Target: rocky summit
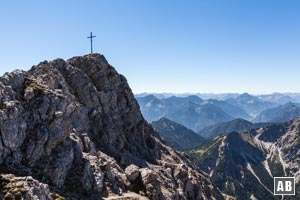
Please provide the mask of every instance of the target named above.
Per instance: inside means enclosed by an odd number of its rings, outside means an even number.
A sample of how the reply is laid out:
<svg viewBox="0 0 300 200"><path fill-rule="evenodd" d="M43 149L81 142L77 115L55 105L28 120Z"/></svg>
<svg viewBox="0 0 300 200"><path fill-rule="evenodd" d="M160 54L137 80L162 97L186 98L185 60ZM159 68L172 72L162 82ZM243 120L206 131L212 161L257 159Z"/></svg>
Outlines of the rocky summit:
<svg viewBox="0 0 300 200"><path fill-rule="evenodd" d="M124 77L118 73L106 60L101 54L90 54L85 56L72 58L67 61L59 59L49 62L45 61L33 67L27 72L18 70L5 74L0 79L0 199L101 199L106 197L116 199L120 198L146 199L223 199L222 195L212 184L206 174L199 170L193 169L183 154L178 153L171 148L165 145L149 123L144 120L136 100Z"/></svg>

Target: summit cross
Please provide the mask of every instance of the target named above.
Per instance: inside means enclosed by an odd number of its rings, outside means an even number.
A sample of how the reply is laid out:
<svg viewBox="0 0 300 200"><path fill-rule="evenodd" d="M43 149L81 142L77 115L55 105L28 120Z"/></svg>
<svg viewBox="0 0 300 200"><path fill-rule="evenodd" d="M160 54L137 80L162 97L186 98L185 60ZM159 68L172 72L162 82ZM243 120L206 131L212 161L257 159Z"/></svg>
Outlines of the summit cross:
<svg viewBox="0 0 300 200"><path fill-rule="evenodd" d="M93 38L97 36L93 36L92 32L91 32L89 37L86 38L90 39L91 45L91 54L93 54Z"/></svg>

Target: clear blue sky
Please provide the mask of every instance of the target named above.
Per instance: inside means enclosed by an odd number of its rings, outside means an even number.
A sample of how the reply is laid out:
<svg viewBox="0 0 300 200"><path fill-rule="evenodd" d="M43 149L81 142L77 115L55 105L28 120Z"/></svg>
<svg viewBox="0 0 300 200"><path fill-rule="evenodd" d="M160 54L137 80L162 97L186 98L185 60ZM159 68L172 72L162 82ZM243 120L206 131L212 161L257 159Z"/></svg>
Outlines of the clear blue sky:
<svg viewBox="0 0 300 200"><path fill-rule="evenodd" d="M31 0L22 1L10 0L0 2L0 74L17 68L26 70L43 60L51 60L58 57L66 59L76 55L82 55L89 52L89 42L86 37L91 30L97 36L94 42L96 51L105 55L108 60L118 71L126 76L134 93L145 92L212 92L216 93L227 92L270 93L275 91L282 92L300 92L300 1L296 0L169 0L68 0L35 1Z"/></svg>

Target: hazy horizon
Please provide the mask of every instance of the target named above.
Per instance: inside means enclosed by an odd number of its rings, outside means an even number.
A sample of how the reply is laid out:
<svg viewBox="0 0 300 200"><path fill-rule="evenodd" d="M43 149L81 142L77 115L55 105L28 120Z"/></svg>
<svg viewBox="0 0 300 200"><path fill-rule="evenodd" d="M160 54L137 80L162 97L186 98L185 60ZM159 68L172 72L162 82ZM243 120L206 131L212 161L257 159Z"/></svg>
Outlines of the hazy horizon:
<svg viewBox="0 0 300 200"><path fill-rule="evenodd" d="M202 95L208 94L215 95L232 94L243 94L247 93L251 95L263 95L280 94L287 94L285 95L292 94L300 94L300 92L281 92L263 93L259 93L241 92L223 92L219 93L211 92L178 92L180 93L174 92L145 92L135 93L134 91L134 95L152 94L166 94L183 95L191 95L204 94Z"/></svg>

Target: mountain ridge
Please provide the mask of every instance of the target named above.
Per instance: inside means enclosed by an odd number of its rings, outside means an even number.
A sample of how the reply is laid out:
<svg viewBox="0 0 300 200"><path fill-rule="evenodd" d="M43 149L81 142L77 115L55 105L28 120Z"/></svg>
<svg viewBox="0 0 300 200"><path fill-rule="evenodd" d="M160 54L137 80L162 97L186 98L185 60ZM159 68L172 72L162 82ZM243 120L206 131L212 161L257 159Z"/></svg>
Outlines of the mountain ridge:
<svg viewBox="0 0 300 200"><path fill-rule="evenodd" d="M16 71L6 74L0 78L0 131L0 162L1 176L0 198L49 199L98 199L103 197L120 196L128 192L132 192L141 197L146 197L152 199L210 198L223 199L219 191L214 187L205 173L192 168L187 158L164 144L158 134L149 123L144 120L137 103L125 77L119 74L107 61L103 55L97 54L90 54L83 56L74 57L66 61L59 59L50 62L46 61L32 67L28 72L22 71Z"/></svg>
<svg viewBox="0 0 300 200"><path fill-rule="evenodd" d="M262 100L257 97L254 96L247 93L244 93L234 98L230 98L225 100L226 102L239 107L244 110L248 112L250 115L255 116L257 115L264 110L269 109L267 108L275 107L276 105L276 104Z"/></svg>
<svg viewBox="0 0 300 200"><path fill-rule="evenodd" d="M190 157L199 168L210 174L211 178L215 185L225 193L238 199L250 199L250 197L254 197L258 199L281 199L281 197L272 195L274 186L273 177L295 177L297 189L300 185L299 161L300 133L300 120L296 119L285 123L275 124L247 132L239 133L233 132L217 136L198 148L187 152ZM299 190L296 189L296 196L285 196L286 199L299 199L300 195Z"/></svg>
<svg viewBox="0 0 300 200"><path fill-rule="evenodd" d="M235 132L239 132L250 131L251 129L255 129L263 127L272 124L270 123L253 123L249 121L239 118L230 121L217 124L216 124L206 127L198 132L198 134L199 134L206 138L212 138L220 134L222 134L237 131Z"/></svg>
<svg viewBox="0 0 300 200"><path fill-rule="evenodd" d="M189 102L189 103L184 104L180 109L166 115L166 117L174 121L187 127L196 132L207 126L221 122L229 121L233 119L233 117L229 115L217 106L210 104L199 105L194 103Z"/></svg>
<svg viewBox="0 0 300 200"><path fill-rule="evenodd" d="M167 145L179 151L196 148L197 147L201 145L206 139L189 129L182 125L172 121L166 118L162 118L157 121L154 121L151 123L154 128L160 135Z"/></svg>
<svg viewBox="0 0 300 200"><path fill-rule="evenodd" d="M272 108L265 110L258 115L258 116L251 121L255 122L285 122L300 117L300 104L289 102L285 104L274 108Z"/></svg>

